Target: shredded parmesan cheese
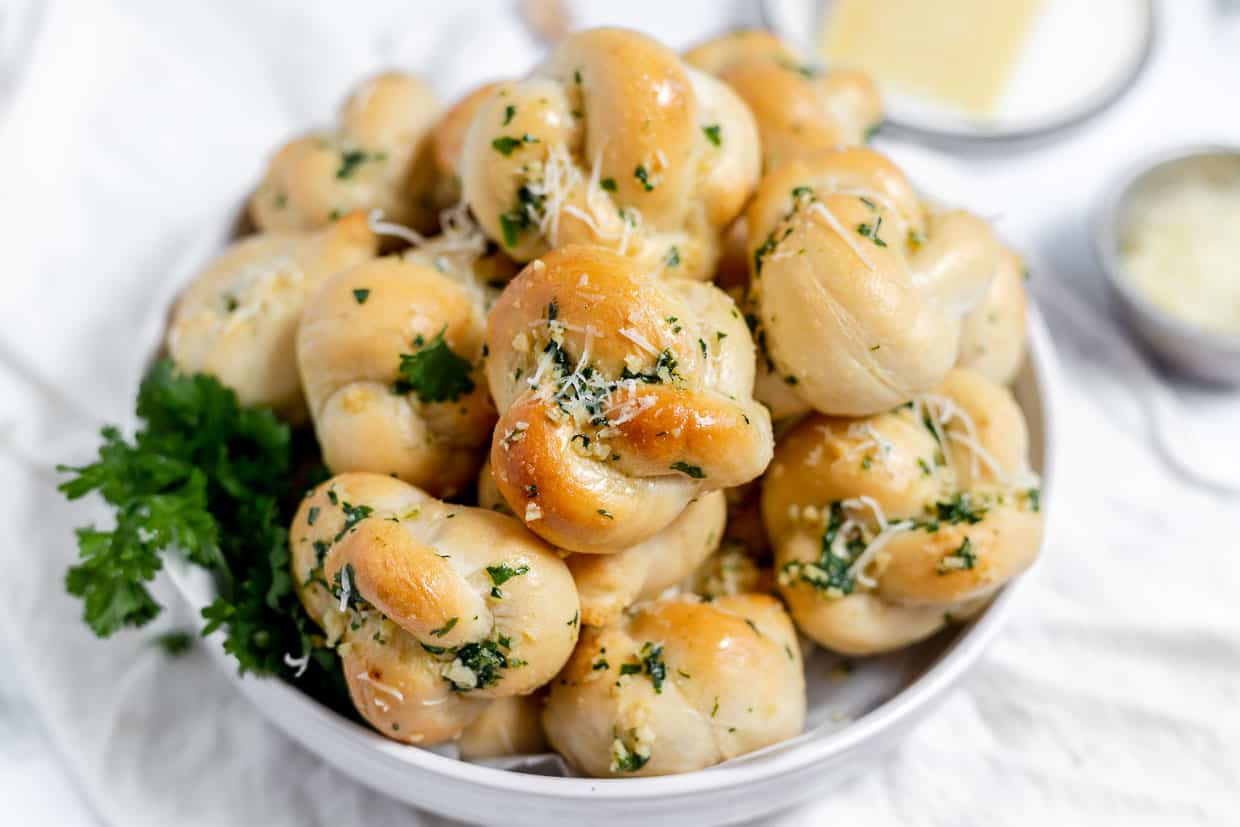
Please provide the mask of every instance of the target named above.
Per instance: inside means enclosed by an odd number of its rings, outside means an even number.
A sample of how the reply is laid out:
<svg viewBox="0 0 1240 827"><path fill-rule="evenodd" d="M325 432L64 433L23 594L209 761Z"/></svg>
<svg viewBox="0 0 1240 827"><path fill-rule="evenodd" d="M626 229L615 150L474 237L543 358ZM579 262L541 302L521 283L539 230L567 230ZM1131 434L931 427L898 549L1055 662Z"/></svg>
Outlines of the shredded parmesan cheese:
<svg viewBox="0 0 1240 827"><path fill-rule="evenodd" d="M298 658L294 658L290 653L286 653L283 659L285 664L290 667L297 669L293 678L300 678L304 673L308 667L309 659L308 651Z"/></svg>
<svg viewBox="0 0 1240 827"><path fill-rule="evenodd" d="M371 231L379 235L386 235L402 239L416 247L425 245L428 239L410 228L397 223L384 221L384 212L380 209L374 209L368 215L368 226Z"/></svg>
<svg viewBox="0 0 1240 827"><path fill-rule="evenodd" d="M860 245L848 230L844 227L836 216L828 210L824 203L815 200L808 208L808 212L826 226L835 232L852 250L861 260L871 272L876 270L875 265L866 255Z"/></svg>
<svg viewBox="0 0 1240 827"><path fill-rule="evenodd" d="M399 690L392 686L384 683L370 676L368 672L364 671L356 674L355 679L369 684L376 689L393 697L399 702L403 704L405 700L403 693Z"/></svg>

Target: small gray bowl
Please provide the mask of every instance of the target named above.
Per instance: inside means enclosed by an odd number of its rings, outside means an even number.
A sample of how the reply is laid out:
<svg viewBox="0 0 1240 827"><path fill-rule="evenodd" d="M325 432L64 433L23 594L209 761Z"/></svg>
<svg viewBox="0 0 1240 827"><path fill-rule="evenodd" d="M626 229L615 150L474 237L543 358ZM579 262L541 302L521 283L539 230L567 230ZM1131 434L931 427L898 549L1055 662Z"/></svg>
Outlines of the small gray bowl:
<svg viewBox="0 0 1240 827"><path fill-rule="evenodd" d="M1120 250L1120 240L1133 197L1170 185L1189 176L1213 177L1225 175L1240 175L1240 149L1221 146L1197 146L1166 151L1140 162L1121 176L1105 195L1096 216L1094 231L1095 253L1115 298L1131 325L1154 353L1172 368L1188 376L1213 383L1240 386L1240 334L1232 335L1197 327L1159 308L1136 288L1127 274Z"/></svg>

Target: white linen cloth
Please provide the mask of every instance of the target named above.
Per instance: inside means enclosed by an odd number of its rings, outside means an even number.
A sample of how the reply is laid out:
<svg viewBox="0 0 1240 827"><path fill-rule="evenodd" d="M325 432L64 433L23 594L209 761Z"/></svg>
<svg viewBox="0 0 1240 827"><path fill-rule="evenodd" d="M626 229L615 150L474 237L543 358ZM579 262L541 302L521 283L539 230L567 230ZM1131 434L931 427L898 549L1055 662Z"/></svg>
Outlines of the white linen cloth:
<svg viewBox="0 0 1240 827"><path fill-rule="evenodd" d="M101 514L60 500L48 465L93 456L97 423L126 417L142 360L133 334L150 321L150 299L181 250L234 205L279 140L328 118L347 87L365 72L394 64L425 72L448 97L485 78L522 71L537 55L533 41L501 4L167 2L136 0L122 4L55 2L36 11L39 33L26 60L0 86L0 490L2 597L7 619L0 637L0 794L6 823L152 825L438 824L442 821L361 789L273 730L199 650L171 660L150 643L156 632L191 622L169 588L158 589L166 610L155 627L98 641L81 622L79 604L63 592L62 574L76 553L69 528ZM1232 141L1240 134L1240 42L1224 47L1207 1L1161 3L1161 44L1142 84L1106 116L1065 141L1014 153L949 160L915 148L888 145L931 190L936 168L968 190L961 197L1050 265L1033 274L1062 356L1059 465L1052 536L1007 628L964 684L892 757L855 783L772 821L781 825L835 823L945 825L1103 824L1236 824L1240 792L1240 509L1237 495L1196 487L1172 472L1150 437L1147 385L1109 314L1088 247L1090 213L1102 183L1127 159L1185 141ZM1196 433L1212 466L1240 478L1240 396L1179 386L1188 418L1171 425ZM653 30L673 42L753 16L748 7L702 3L607 2L596 18L657 21ZM29 7L0 1L0 32Z"/></svg>

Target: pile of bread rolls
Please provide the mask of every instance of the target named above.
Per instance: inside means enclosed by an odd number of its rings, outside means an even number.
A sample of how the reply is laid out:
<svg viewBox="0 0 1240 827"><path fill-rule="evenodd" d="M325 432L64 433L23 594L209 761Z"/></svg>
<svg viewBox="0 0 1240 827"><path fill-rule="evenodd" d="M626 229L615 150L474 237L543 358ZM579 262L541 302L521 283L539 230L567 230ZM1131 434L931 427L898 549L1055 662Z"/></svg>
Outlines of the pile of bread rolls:
<svg viewBox="0 0 1240 827"><path fill-rule="evenodd" d="M800 734L806 715L803 646L863 657L906 647L972 615L1036 557L1042 535L1037 476L1029 468L1025 421L1008 389L1026 349L1022 263L976 215L927 203L892 162L863 144L882 116L874 85L856 72L815 72L766 32L733 32L680 56L640 32L604 28L569 35L526 77L485 85L446 110L419 79L392 72L365 81L346 101L336 126L296 139L275 153L248 206L255 232L227 248L184 293L173 316L167 346L181 370L214 373L247 403L313 426L331 478L307 494L291 526L292 574L306 611L338 652L356 709L382 735L413 745L457 742L465 758L555 750L580 773L624 777L695 771Z"/></svg>

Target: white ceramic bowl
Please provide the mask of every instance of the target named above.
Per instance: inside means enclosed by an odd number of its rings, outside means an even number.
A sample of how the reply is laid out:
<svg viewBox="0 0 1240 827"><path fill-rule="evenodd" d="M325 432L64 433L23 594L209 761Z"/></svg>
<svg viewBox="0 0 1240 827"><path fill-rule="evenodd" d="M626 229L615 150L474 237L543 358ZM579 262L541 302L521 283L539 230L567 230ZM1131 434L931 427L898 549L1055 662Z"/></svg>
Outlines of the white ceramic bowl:
<svg viewBox="0 0 1240 827"><path fill-rule="evenodd" d="M1127 320L1152 351L1171 367L1188 376L1209 382L1240 387L1240 334L1230 335L1196 326L1163 310L1144 295L1127 274L1120 250L1120 242L1132 202L1142 195L1189 178L1235 177L1240 174L1240 147L1194 146L1163 151L1139 162L1120 175L1107 191L1096 212L1093 235L1095 254L1112 292Z"/></svg>
<svg viewBox="0 0 1240 827"><path fill-rule="evenodd" d="M207 645L212 656L262 714L294 740L357 781L386 795L455 819L510 826L676 824L685 827L728 824L761 816L820 795L866 770L936 706L977 660L1003 624L1021 580L1006 586L978 617L903 652L857 662L844 680L830 678L832 666L842 660L818 649L807 660L809 713L805 732L797 738L703 771L664 777L620 779L570 778L556 756L528 762L524 772L465 762L437 752L396 743L327 709L282 680L237 675L234 661L222 651L219 632ZM1031 304L1029 356L1013 388L1029 424L1032 465L1043 477L1043 512L1053 514L1054 431L1051 404L1057 371L1052 345L1042 319ZM222 223L193 247L168 283L161 308L169 308L176 294L232 233L235 223ZM215 587L207 572L171 558L166 570L196 612L212 601ZM167 313L161 313L144 330L147 360L159 352Z"/></svg>

